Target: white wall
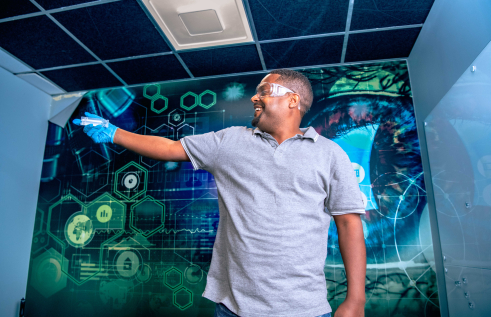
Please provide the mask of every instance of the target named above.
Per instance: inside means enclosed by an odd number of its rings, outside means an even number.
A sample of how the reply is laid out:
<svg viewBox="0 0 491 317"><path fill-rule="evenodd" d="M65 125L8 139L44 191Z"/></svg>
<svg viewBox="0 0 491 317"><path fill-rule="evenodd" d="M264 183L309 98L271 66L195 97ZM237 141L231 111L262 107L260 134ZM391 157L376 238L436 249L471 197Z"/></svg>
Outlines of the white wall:
<svg viewBox="0 0 491 317"><path fill-rule="evenodd" d="M0 67L0 134L1 138L0 157L0 279L0 317L17 317L20 299L25 296L32 238L46 136L51 97Z"/></svg>

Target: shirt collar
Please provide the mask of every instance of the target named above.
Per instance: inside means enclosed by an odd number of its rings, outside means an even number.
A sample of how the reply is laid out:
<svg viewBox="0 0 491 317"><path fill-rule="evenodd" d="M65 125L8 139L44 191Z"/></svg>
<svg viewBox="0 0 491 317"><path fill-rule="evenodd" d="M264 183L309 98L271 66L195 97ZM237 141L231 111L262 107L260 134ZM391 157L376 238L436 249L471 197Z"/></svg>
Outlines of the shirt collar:
<svg viewBox="0 0 491 317"><path fill-rule="evenodd" d="M311 127L305 128L300 128L300 130L304 133L303 135L299 134L297 134L298 137L302 139L312 139L315 143L318 139L319 135L315 130L314 128L310 126ZM262 136L263 136L268 133L262 131L258 128L255 128L254 133L256 135L258 134Z"/></svg>

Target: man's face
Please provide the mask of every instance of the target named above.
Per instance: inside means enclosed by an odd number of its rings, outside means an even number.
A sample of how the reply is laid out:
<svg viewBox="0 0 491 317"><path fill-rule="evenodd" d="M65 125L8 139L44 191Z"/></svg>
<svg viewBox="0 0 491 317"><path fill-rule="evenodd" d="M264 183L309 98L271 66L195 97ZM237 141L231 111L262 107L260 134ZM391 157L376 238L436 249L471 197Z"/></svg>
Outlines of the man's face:
<svg viewBox="0 0 491 317"><path fill-rule="evenodd" d="M289 100L288 102L289 94L284 95L286 96L274 97L266 96L260 99L258 95L254 95L251 99L254 107L254 117L251 123L253 127L257 127L263 131L268 132L272 131L282 120L288 110ZM282 75L274 74L269 74L260 82L263 83L265 82L274 83Z"/></svg>

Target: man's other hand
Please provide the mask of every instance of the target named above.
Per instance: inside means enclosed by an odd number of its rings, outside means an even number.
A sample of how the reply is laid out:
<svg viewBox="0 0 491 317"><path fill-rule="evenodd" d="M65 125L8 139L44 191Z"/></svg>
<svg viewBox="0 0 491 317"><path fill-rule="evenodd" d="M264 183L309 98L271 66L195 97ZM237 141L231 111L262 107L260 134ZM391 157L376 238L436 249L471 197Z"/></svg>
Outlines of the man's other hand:
<svg viewBox="0 0 491 317"><path fill-rule="evenodd" d="M340 304L336 311L334 315L334 317L364 317L364 313L365 301L358 301L346 299L342 304Z"/></svg>

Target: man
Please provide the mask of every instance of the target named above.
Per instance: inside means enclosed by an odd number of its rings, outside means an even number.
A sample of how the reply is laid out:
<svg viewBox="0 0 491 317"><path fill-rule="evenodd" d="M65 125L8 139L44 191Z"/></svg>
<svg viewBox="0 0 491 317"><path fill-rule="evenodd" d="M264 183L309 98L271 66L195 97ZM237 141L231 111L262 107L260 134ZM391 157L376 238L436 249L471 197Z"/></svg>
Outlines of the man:
<svg viewBox="0 0 491 317"><path fill-rule="evenodd" d="M285 316L299 317L330 316L331 309L326 299L327 291L323 268L327 252L327 237L330 220L333 215L338 230L340 250L345 264L348 287L346 299L337 309L335 317L364 316L366 255L362 225L359 215L365 212L358 184L347 154L335 143L317 134L313 128L299 129L301 120L312 104L313 95L310 83L301 73L285 69L271 71L261 82L251 100L255 111L252 123L256 128L234 127L201 135L191 136L175 141L159 137L134 134L117 128L110 124L108 128L87 126L83 130L97 142L113 142L144 156L163 161L191 161L195 169L203 169L213 174L217 184L220 219L204 296L217 303L215 316L244 316L248 317Z"/></svg>

